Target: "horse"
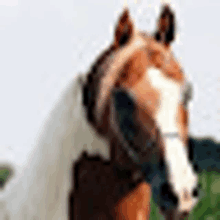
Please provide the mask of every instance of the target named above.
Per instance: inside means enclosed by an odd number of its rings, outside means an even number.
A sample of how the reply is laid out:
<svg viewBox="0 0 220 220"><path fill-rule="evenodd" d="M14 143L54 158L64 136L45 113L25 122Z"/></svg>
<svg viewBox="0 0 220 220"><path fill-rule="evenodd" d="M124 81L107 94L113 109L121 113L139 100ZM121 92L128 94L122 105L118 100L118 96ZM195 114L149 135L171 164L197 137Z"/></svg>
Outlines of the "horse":
<svg viewBox="0 0 220 220"><path fill-rule="evenodd" d="M172 211L160 208L168 220L180 216L191 211L197 202L196 193L197 178L193 171L187 156L188 120L188 111L185 105L186 84L182 70L170 50L170 44L174 39L174 15L168 6L164 6L155 34L151 36L136 29L127 9L122 14L116 26L114 41L95 63L89 73L76 75L53 108L40 131L35 147L28 158L23 170L16 173L11 178L0 197L1 205L1 215L2 219L18 220L33 219L49 220L54 219L68 219L68 195L71 188L72 166L84 151L91 155L102 155L107 161L111 156L110 148L121 147L127 154L132 164L137 164L138 169L143 162L151 159L151 155L158 155L161 168L163 164L167 171L167 183L162 187L161 197L173 200L176 206ZM150 194L150 188L146 183L137 194L139 198ZM123 118L121 110L125 116Z"/></svg>
<svg viewBox="0 0 220 220"><path fill-rule="evenodd" d="M189 83L185 75L181 66L174 56L171 49L171 44L175 38L175 15L169 4L164 4L160 15L155 33L151 35L146 32L140 31L136 28L127 8L125 8L116 26L114 36L114 41L102 55L96 61L87 75L84 85L84 104L88 122L99 135L109 141L112 149L118 141L134 163L139 164L146 160L150 159L145 156L150 149L145 145L157 142L157 148L160 160L160 166L166 168L167 180L161 187L161 196L166 200L171 200L174 204L174 208L170 209L165 206L161 206L160 210L166 219L177 219L187 217L198 202L198 177L190 161L190 151L188 148L188 130L189 124L188 119L189 111L188 107ZM117 109L117 97L119 103L131 103L126 106L133 109L125 114L127 118L133 118L133 125L126 122L126 119L120 124L120 114Z"/></svg>

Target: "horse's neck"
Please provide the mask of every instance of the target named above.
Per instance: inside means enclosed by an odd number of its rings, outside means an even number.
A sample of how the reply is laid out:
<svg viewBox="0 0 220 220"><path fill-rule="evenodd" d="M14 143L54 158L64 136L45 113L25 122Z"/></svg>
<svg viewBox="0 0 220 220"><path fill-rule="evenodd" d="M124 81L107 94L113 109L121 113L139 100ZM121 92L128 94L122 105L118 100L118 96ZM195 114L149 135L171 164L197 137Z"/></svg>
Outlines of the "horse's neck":
<svg viewBox="0 0 220 220"><path fill-rule="evenodd" d="M52 114L49 124L50 129L46 133L45 138L43 138L42 145L43 148L48 148L56 152L56 157L52 155L54 161L53 164L57 167L55 174L52 169L49 172L50 163L44 161L44 169L48 170L48 180L46 180L47 190L45 200L48 201L47 205L53 206L54 210L57 208L58 202L60 205L59 198L56 202L55 196L57 187L63 189L62 194L60 191L60 196L62 196L63 202L67 205L65 200L70 186L70 181L73 188L75 186L73 181L74 176L72 168L76 161L80 158L81 154L85 151L90 155L98 154L105 158L109 158L109 146L103 138L98 137L94 129L88 124L83 105L83 93L82 84L84 79L84 75L78 75L70 85L67 90L58 103L55 109L55 114ZM52 214L48 213L47 219L52 219ZM47 136L51 136L51 142L48 142Z"/></svg>
<svg viewBox="0 0 220 220"><path fill-rule="evenodd" d="M43 126L39 135L39 139L35 148L27 163L25 171L18 182L12 184L9 194L5 199L4 205L9 211L11 206L15 207L7 217L13 220L30 219L37 218L42 220L51 219L68 219L68 202L67 197L69 196L70 184L73 186L73 181L74 176L72 168L74 163L78 160L84 149L89 154L99 153L102 156L108 158L109 154L109 145L103 139L99 138L92 127L88 124L84 113L84 109L82 103L82 87L81 81L84 77L81 74L74 79L60 98Z"/></svg>

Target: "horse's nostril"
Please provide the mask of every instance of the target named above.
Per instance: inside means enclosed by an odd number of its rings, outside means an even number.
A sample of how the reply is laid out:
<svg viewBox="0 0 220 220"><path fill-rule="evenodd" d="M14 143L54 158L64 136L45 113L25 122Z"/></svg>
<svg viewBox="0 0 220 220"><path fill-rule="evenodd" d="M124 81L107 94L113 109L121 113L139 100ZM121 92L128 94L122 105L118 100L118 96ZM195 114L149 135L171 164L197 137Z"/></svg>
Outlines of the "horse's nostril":
<svg viewBox="0 0 220 220"><path fill-rule="evenodd" d="M198 197L198 189L194 189L193 194L194 197Z"/></svg>
<svg viewBox="0 0 220 220"><path fill-rule="evenodd" d="M193 193L193 197L198 197L199 195L199 190L201 187L199 183L195 189L194 187Z"/></svg>

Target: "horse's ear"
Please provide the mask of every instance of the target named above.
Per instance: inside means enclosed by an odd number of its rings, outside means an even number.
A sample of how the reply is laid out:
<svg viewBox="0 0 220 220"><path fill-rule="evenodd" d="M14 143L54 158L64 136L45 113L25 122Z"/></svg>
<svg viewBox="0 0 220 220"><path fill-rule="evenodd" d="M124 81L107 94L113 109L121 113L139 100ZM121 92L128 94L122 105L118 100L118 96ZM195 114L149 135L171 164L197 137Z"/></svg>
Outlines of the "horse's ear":
<svg viewBox="0 0 220 220"><path fill-rule="evenodd" d="M168 46L169 46L172 41L174 40L175 36L175 18L174 14L171 10L169 6L170 5L165 5L162 10L161 14L158 21L158 26L154 38L159 42L161 42Z"/></svg>
<svg viewBox="0 0 220 220"><path fill-rule="evenodd" d="M132 21L131 20L128 9L126 8L120 18L117 24L115 32L115 40L114 44L116 48L119 47L123 46L128 42L132 35L134 30Z"/></svg>

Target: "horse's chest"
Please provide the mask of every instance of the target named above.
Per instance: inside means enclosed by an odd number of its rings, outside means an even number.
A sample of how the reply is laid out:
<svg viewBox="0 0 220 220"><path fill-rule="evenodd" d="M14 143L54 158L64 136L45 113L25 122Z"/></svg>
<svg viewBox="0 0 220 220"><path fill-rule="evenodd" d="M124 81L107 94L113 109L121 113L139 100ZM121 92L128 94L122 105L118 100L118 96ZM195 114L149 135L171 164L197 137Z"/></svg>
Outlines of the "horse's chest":
<svg viewBox="0 0 220 220"><path fill-rule="evenodd" d="M156 110L156 120L161 128L162 132L175 132L178 130L177 125L177 116L178 106L180 99L180 91L181 87L180 84L169 78L165 76L164 75L159 69L151 68L147 71L147 76L151 82L151 86L159 93L159 104L157 109Z"/></svg>

